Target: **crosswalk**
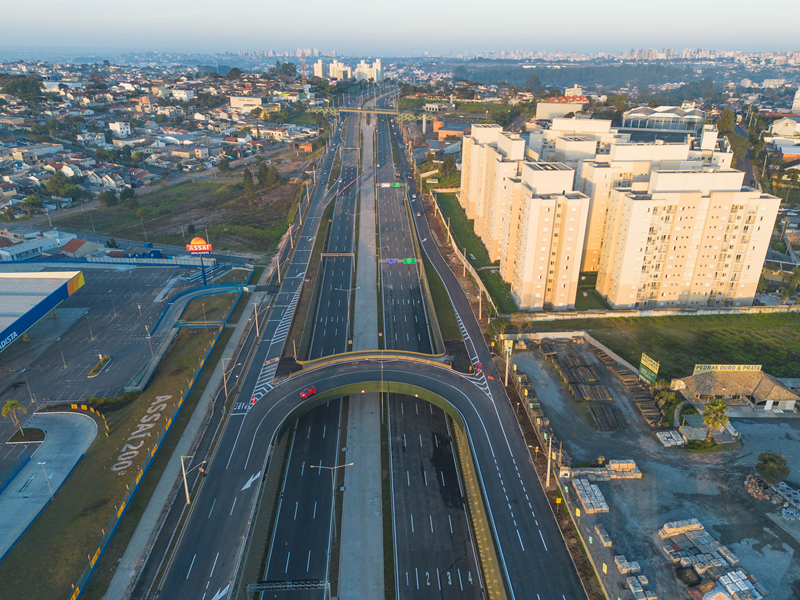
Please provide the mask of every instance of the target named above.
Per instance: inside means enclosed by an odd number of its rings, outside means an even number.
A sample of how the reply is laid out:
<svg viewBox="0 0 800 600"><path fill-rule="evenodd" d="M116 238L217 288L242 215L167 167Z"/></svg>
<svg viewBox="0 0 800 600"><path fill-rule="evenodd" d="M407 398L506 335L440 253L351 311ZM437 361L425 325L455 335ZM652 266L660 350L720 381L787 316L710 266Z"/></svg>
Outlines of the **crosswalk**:
<svg viewBox="0 0 800 600"><path fill-rule="evenodd" d="M303 287L299 287L292 298L290 303L284 312L280 322L274 333L270 346L278 343L282 346L286 336L291 326L292 321L295 309Z"/></svg>
<svg viewBox="0 0 800 600"><path fill-rule="evenodd" d="M473 367L474 372L476 367L479 362L477 355L474 351L470 352L470 346L472 346L472 342L470 337L457 310L454 306L454 310L460 330L466 346L470 355L470 359ZM464 375L464 377L472 383L493 400L492 394L490 389L484 372L475 372L471 375Z"/></svg>
<svg viewBox="0 0 800 600"><path fill-rule="evenodd" d="M279 362L279 356L271 359L268 358L263 365L254 389L250 404L252 406L262 397L271 390L273 389L272 381L276 372Z"/></svg>

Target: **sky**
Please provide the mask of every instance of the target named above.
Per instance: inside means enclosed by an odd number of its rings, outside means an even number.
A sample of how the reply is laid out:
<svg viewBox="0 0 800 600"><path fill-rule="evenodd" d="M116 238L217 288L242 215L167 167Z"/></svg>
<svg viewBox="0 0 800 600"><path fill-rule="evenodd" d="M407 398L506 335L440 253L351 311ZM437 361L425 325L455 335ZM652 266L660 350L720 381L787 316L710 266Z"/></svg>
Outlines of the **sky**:
<svg viewBox="0 0 800 600"><path fill-rule="evenodd" d="M706 0L674 0L656 3L639 0L404 0L400 1L378 0L296 0L288 2L257 0L145 0L123 3L118 0L30 0L4 3L1 52L113 52L146 51L210 53L261 50L287 51L303 47L349 55L391 56L451 52L507 50L554 50L585 52L617 52L635 48L700 48L751 52L800 50L797 24L800 20L800 4L795 0L774 0L765 4L744 0L713 2Z"/></svg>

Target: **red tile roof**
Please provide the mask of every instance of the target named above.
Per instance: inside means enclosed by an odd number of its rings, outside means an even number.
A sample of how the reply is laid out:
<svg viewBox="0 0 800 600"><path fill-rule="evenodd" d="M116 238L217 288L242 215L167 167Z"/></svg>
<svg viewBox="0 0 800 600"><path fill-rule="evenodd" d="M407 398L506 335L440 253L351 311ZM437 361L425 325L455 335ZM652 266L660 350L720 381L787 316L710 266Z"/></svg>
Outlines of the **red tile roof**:
<svg viewBox="0 0 800 600"><path fill-rule="evenodd" d="M66 253L74 253L82 247L87 241L78 238L74 238L62 247L62 251Z"/></svg>

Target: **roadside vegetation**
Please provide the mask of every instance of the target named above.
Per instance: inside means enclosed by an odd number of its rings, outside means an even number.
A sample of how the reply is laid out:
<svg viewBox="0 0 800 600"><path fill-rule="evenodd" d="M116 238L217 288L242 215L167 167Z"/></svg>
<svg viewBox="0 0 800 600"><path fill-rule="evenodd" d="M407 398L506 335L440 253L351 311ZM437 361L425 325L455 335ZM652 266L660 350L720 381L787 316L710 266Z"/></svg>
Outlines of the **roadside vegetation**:
<svg viewBox="0 0 800 600"><path fill-rule="evenodd" d="M190 322L213 321L222 321L228 313L232 304L238 299L238 293L225 293L223 294L214 294L193 299L187 305L180 317L181 320Z"/></svg>

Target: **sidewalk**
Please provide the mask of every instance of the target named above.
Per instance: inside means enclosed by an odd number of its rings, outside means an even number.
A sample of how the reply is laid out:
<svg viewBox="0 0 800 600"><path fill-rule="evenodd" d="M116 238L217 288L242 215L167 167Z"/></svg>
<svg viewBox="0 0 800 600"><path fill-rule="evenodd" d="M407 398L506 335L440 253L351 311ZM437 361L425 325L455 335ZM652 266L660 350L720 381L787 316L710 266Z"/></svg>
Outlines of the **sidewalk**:
<svg viewBox="0 0 800 600"><path fill-rule="evenodd" d="M347 459L353 466L345 470L345 492L343 497L338 595L340 599L382 598L384 594L380 427L380 394L370 393L350 398L347 437L348 442ZM375 237L374 175L364 176L361 185L357 271L356 276L355 315L353 350L378 349L377 304L378 300ZM364 168L372 164L374 125L366 126L362 118L363 145L362 162Z"/></svg>
<svg viewBox="0 0 800 600"><path fill-rule="evenodd" d="M191 454L193 448L202 435L204 426L212 403L222 383L223 366L221 360L216 366L192 416L167 465L154 491L120 562L103 600L119 600L128 597L140 570L161 527L162 520L169 510L176 486L180 481L180 457ZM234 358L238 345L243 338L253 312L252 301L240 317L233 334L223 352L222 359ZM260 293L253 296L253 301L261 301L265 295Z"/></svg>
<svg viewBox="0 0 800 600"><path fill-rule="evenodd" d="M72 471L96 437L97 425L91 417L77 413L40 413L33 415L23 426L27 428L38 428L46 432L45 440L0 496L0 560L6 554L37 517Z"/></svg>

